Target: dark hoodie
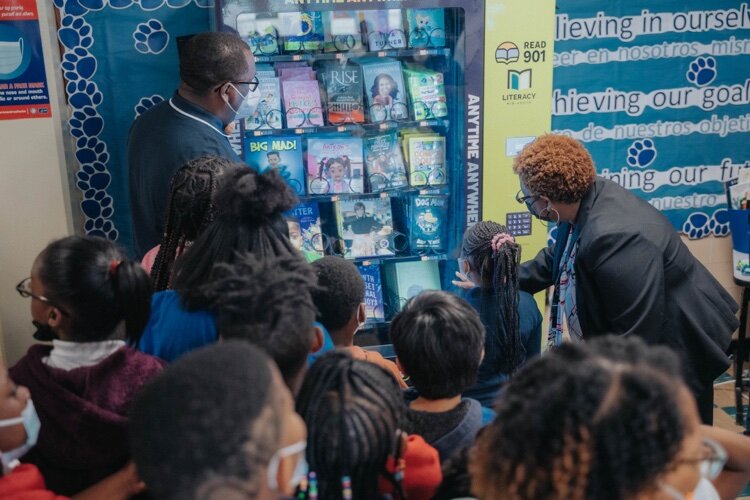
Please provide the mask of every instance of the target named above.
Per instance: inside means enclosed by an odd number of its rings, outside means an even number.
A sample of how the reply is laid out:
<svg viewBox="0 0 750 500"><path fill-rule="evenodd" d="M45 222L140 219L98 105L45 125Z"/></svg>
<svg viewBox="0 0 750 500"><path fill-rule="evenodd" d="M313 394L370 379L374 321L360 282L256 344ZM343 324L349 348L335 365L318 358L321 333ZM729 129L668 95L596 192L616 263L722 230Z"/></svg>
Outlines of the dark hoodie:
<svg viewBox="0 0 750 500"><path fill-rule="evenodd" d="M128 410L137 393L146 382L162 370L164 362L152 356L124 347L117 350L98 364L66 371L45 365L42 360L50 354L51 346L33 345L27 353L9 372L14 382L28 388L41 422L41 429L36 446L22 458L23 462L32 463L39 468L49 489L59 494L70 496L90 486L118 470L129 458L126 430Z"/></svg>

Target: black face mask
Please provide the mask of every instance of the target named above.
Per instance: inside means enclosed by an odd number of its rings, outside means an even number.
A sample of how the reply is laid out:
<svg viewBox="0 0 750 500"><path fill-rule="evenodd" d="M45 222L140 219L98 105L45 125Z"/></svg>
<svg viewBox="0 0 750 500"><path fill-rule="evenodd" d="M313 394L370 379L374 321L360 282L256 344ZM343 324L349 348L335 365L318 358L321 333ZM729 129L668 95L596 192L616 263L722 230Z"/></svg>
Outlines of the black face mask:
<svg viewBox="0 0 750 500"><path fill-rule="evenodd" d="M48 324L44 324L34 320L32 320L32 323L36 329L35 333L33 334L33 338L39 341L48 342L59 338L52 328Z"/></svg>

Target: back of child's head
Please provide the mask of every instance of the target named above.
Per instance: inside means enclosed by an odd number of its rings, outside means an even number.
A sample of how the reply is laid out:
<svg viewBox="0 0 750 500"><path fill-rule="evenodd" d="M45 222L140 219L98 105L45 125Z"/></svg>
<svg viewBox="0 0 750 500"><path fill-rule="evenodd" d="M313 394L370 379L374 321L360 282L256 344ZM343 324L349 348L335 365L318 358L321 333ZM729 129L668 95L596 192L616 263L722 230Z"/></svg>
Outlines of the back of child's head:
<svg viewBox="0 0 750 500"><path fill-rule="evenodd" d="M70 317L70 341L87 342L113 339L121 335L117 326L124 322L126 338L137 343L150 315L151 284L148 276L139 263L126 258L124 253L111 241L100 237L82 236L70 236L51 242L36 258L33 271L42 283L45 295L51 302L62 306Z"/></svg>
<svg viewBox="0 0 750 500"><path fill-rule="evenodd" d="M131 448L139 475L156 498L171 499L200 498L221 498L214 494L240 484L251 499L266 480L265 472L271 457L280 448L282 428L280 410L281 400L277 393L285 389L273 375L272 363L261 350L244 342L228 342L214 345L186 354L149 383L134 402L129 423Z"/></svg>
<svg viewBox="0 0 750 500"><path fill-rule="evenodd" d="M332 256L326 256L312 263L313 268L317 275L317 281L320 288L313 295L313 299L318 310L317 320L326 327L337 345L342 342L348 343L351 339L338 339L336 334L348 323L364 301L365 285L362 277L356 267L352 262L340 257Z"/></svg>
<svg viewBox="0 0 750 500"><path fill-rule="evenodd" d="M168 287L173 263L177 255L185 249L186 244L195 240L200 233L213 219L215 214L214 197L222 177L234 169L247 167L220 156L203 156L188 162L175 173L171 180L170 191L163 238L151 272L155 291L163 290Z"/></svg>
<svg viewBox="0 0 750 500"><path fill-rule="evenodd" d="M667 348L647 345L638 338L613 337L592 340L589 344L567 344L522 368L508 386L497 405L497 419L479 436L470 468L475 492L479 498L541 498L564 499L633 498L646 489L652 487L679 451L684 433L682 416L678 396L681 387L678 357Z"/></svg>
<svg viewBox="0 0 750 500"><path fill-rule="evenodd" d="M297 203L297 197L275 168L260 174L249 167L229 172L215 196L216 213L214 219L197 238L188 251L178 257L173 275L173 288L179 292L189 309L196 309L206 305L196 290L207 282L214 265L220 263L232 263L239 252L249 251L261 259L297 253L289 240L287 225L282 215Z"/></svg>
<svg viewBox="0 0 750 500"><path fill-rule="evenodd" d="M492 310L496 320L491 323L497 328L504 325L505 334L498 332L488 336L488 341L496 343L495 349L487 349L498 359L490 360L495 366L500 366L503 373L511 373L525 359L525 351L521 340L518 307L519 295L519 284L518 269L521 253L520 246L512 241L508 241L493 249L493 237L500 234L509 234L507 227L492 221L481 221L466 230L463 237L461 254L469 263L472 269L477 273L483 295L493 297ZM487 306L482 302L482 308Z"/></svg>
<svg viewBox="0 0 750 500"><path fill-rule="evenodd" d="M217 328L221 339L238 339L251 342L266 351L276 362L287 384L291 387L305 365L314 339L313 324L315 320L316 310L311 294L317 287L314 272L308 263L296 253L277 257L260 258L248 251L237 255L232 264L225 263L216 265L209 281L200 291L217 315Z"/></svg>
<svg viewBox="0 0 750 500"><path fill-rule="evenodd" d="M382 499L378 492L378 479L381 475L394 480L386 471L385 464L390 455L398 462L401 444L399 428L405 417L405 408L399 387L392 375L373 363L355 360L345 351L332 351L321 356L307 373L297 400L297 410L303 418L308 428L307 460L311 471L317 474L319 499L340 500L344 498L369 499ZM347 497L342 496L347 478L351 483L351 494Z"/></svg>
<svg viewBox="0 0 750 500"><path fill-rule="evenodd" d="M421 397L432 400L456 397L476 381L483 350L485 330L477 313L466 301L452 294L441 291L425 291L409 300L401 311L393 319L390 329L390 336L401 367L410 378Z"/></svg>

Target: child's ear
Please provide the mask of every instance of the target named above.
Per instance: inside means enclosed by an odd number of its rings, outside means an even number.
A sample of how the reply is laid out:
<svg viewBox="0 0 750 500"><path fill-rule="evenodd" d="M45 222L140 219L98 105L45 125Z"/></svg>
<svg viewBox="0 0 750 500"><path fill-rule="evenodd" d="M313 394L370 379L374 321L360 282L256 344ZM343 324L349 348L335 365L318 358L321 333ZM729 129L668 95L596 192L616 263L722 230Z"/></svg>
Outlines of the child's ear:
<svg viewBox="0 0 750 500"><path fill-rule="evenodd" d="M311 346L310 353L315 353L319 351L323 348L324 342L324 334L321 328L317 326L312 326L313 334L313 341Z"/></svg>
<svg viewBox="0 0 750 500"><path fill-rule="evenodd" d="M54 329L59 327L63 320L63 316L60 310L56 307L52 307L48 315L47 323L50 327Z"/></svg>
<svg viewBox="0 0 750 500"><path fill-rule="evenodd" d="M357 313L357 319L360 324L364 324L365 323L367 318L366 315L366 308L365 303L360 303Z"/></svg>

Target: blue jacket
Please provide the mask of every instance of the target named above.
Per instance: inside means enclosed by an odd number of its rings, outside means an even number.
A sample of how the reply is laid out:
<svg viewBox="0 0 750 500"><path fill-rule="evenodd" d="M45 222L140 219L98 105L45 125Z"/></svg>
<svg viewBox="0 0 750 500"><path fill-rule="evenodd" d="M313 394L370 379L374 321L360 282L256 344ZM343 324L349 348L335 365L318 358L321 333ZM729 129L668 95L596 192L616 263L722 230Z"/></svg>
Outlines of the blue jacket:
<svg viewBox="0 0 750 500"><path fill-rule="evenodd" d="M189 311L185 309L177 292L173 290L166 290L154 294L151 303L151 315L148 323L138 344L138 350L156 356L169 362L173 361L183 354L193 350L216 342L218 338L215 317L212 313L205 311Z"/></svg>

